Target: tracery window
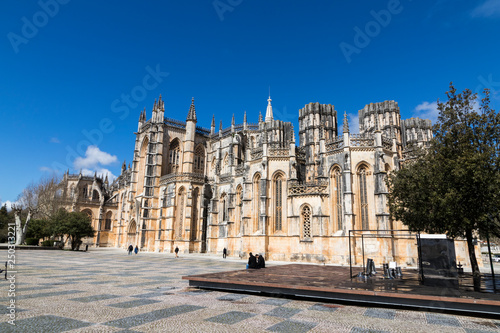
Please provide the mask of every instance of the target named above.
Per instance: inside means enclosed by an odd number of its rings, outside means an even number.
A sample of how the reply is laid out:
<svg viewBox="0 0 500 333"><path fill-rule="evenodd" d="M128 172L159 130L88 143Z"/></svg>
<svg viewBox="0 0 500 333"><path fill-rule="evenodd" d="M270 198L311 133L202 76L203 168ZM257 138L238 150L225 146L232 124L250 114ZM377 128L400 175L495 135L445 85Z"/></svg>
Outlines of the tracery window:
<svg viewBox="0 0 500 333"><path fill-rule="evenodd" d="M359 187L360 207L360 212L361 226L363 230L369 229L368 212L367 188L366 178L367 176L367 171L366 167L360 167L358 174Z"/></svg>
<svg viewBox="0 0 500 333"><path fill-rule="evenodd" d="M176 234L177 238L181 238L182 236L182 228L184 216L185 195L185 193L184 188L181 188L178 195L178 203L179 203L177 207L178 211L177 218L177 223Z"/></svg>
<svg viewBox="0 0 500 333"><path fill-rule="evenodd" d="M260 174L256 174L254 177L253 186L253 205L254 225L254 230L256 231L258 230L259 222L260 208L259 210L260 194Z"/></svg>
<svg viewBox="0 0 500 333"><path fill-rule="evenodd" d="M342 229L343 211L343 204L342 181L342 176L340 168L336 168L332 174L331 181L331 185L334 192L332 194L332 200L333 216L335 220L334 224L337 231Z"/></svg>
<svg viewBox="0 0 500 333"><path fill-rule="evenodd" d="M203 173L204 169L204 148L201 144L199 145L198 145L195 151L194 159L194 163L193 168L195 173Z"/></svg>
<svg viewBox="0 0 500 333"><path fill-rule="evenodd" d="M169 173L178 173L179 171L180 148L179 140L175 139L170 143L169 152Z"/></svg>
<svg viewBox="0 0 500 333"><path fill-rule="evenodd" d="M311 208L307 205L303 207L301 215L302 219L303 233L303 238L311 238L312 233L311 230Z"/></svg>
<svg viewBox="0 0 500 333"><path fill-rule="evenodd" d="M283 185L284 181L283 176L282 174L279 174L275 177L274 182L274 191L275 196L274 200L275 204L275 231L282 230L283 224Z"/></svg>
<svg viewBox="0 0 500 333"><path fill-rule="evenodd" d="M221 195L220 202L220 212L221 220L220 222L226 221L227 219L227 197L225 193Z"/></svg>
<svg viewBox="0 0 500 333"><path fill-rule="evenodd" d="M229 171L229 158L228 154L226 154L223 161L222 172L222 174L228 173Z"/></svg>
<svg viewBox="0 0 500 333"><path fill-rule="evenodd" d="M112 213L113 212L108 212L106 215L105 222L105 226L104 230L109 230L111 229Z"/></svg>
<svg viewBox="0 0 500 333"><path fill-rule="evenodd" d="M199 192L199 188L197 187L193 190L192 199L192 212L191 217L190 240L193 241L197 239L198 227L198 210Z"/></svg>
<svg viewBox="0 0 500 333"><path fill-rule="evenodd" d="M238 233L240 232L241 224L241 212L243 195L242 192L242 186L240 185L239 184L236 190L236 198L235 217L235 232Z"/></svg>

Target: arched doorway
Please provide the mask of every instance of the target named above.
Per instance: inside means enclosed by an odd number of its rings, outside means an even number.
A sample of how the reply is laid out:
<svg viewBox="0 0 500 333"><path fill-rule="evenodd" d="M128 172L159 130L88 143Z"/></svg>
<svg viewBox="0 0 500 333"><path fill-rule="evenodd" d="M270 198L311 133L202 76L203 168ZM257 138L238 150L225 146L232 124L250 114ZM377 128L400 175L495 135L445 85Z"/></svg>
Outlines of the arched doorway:
<svg viewBox="0 0 500 333"><path fill-rule="evenodd" d="M134 246L137 245L136 242L136 230L137 228L135 220L132 220L129 225L128 231L127 234L127 242L126 247L131 244Z"/></svg>

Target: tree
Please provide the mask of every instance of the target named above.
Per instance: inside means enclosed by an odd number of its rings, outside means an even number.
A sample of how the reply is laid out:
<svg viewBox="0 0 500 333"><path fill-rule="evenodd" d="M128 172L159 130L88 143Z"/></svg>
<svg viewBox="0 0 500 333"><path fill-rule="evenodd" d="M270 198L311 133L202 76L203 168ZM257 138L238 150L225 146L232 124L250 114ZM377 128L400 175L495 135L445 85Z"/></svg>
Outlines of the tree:
<svg viewBox="0 0 500 333"><path fill-rule="evenodd" d="M446 93L449 100L442 104L438 99L439 119L433 128L434 136L430 149L418 156L415 160L388 177L389 197L389 205L391 217L401 221L412 230L433 233L446 233L450 238L462 237L466 239L472 269L475 291L480 289L480 272L476 258L473 239L475 235L500 234L500 225L492 223L492 216L498 216L500 203L500 114L489 107L489 92L487 89L477 111L477 95L467 89L459 94L451 83L450 90Z"/></svg>
<svg viewBox="0 0 500 333"><path fill-rule="evenodd" d="M17 199L17 204L12 207L14 212L16 228L16 245L19 245L23 243L28 229L29 224L32 218L49 218L56 213L62 202L61 197L58 192L59 179L55 176L42 179L37 183L32 183L26 187Z"/></svg>
<svg viewBox="0 0 500 333"><path fill-rule="evenodd" d="M48 237L52 236L52 230L51 221L46 219L32 219L29 224L27 231L26 237L29 238L34 238L39 239Z"/></svg>
<svg viewBox="0 0 500 333"><path fill-rule="evenodd" d="M93 237L95 232L92 227L90 218L85 212L68 212L63 209L59 209L52 219L51 221L52 229L52 233L63 238L66 236L71 242L72 250L78 250L82 242L81 239L85 237Z"/></svg>
<svg viewBox="0 0 500 333"><path fill-rule="evenodd" d="M7 242L8 238L8 226L14 222L14 217L13 213L8 211L5 203L0 209L0 243L2 243Z"/></svg>

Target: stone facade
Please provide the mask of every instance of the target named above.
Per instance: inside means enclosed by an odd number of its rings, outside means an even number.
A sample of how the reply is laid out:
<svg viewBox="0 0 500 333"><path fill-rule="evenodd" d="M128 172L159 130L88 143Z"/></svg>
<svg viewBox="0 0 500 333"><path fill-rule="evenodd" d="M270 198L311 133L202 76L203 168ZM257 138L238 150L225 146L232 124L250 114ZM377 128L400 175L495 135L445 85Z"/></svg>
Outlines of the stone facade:
<svg viewBox="0 0 500 333"><path fill-rule="evenodd" d="M124 161L121 174L111 185L96 176L65 175L63 183L70 200L71 210L84 210L92 217L94 228L98 231L93 241L94 245L126 248L129 244L138 245L142 251L171 252L178 246L181 252L220 253L226 247L229 256L246 257L249 252L257 252L272 260L301 261L349 264L349 254L358 265L363 262L363 253L378 262L396 261L403 265L416 265L417 255L415 235L409 235L402 224L389 218L385 179L388 172L398 169L410 144L425 146L432 137L430 121L416 118L401 120L398 104L393 101L369 104L359 111L360 134L351 134L345 114L343 121L343 134L339 136L337 112L332 104L309 103L299 110L299 141L297 145L292 123L274 119L270 97L264 120L260 114L258 123L248 123L246 113L243 124L236 125L233 117L231 127L215 129L215 117L210 129L199 128L193 99L185 122L165 117L164 103L160 97L154 104L151 119L147 119L145 110L140 113L132 164L127 167Z"/></svg>

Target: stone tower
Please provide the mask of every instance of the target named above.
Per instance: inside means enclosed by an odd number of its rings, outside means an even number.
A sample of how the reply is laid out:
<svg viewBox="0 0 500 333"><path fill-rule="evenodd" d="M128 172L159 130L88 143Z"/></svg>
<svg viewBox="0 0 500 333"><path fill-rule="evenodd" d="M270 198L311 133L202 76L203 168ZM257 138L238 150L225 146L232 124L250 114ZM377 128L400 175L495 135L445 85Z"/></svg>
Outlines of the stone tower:
<svg viewBox="0 0 500 333"><path fill-rule="evenodd" d="M371 103L366 105L363 109L359 110L359 118L360 134L374 133L378 128L384 137L392 139L396 144L398 155L401 159L402 153L401 126L400 119L400 110L397 102L392 100L376 103Z"/></svg>
<svg viewBox="0 0 500 333"><path fill-rule="evenodd" d="M414 118L409 118L411 119L402 120L401 123L403 146L407 147L413 144L415 144L420 147L424 147L427 146L432 138L432 124L430 120L426 119Z"/></svg>
<svg viewBox="0 0 500 333"><path fill-rule="evenodd" d="M306 160L305 180L308 182L324 175L318 173L317 165L319 164L320 144L320 140L331 140L338 136L337 127L337 113L333 105L327 104L320 104L318 102L306 104L304 108L299 110L299 138L300 146L305 148Z"/></svg>

